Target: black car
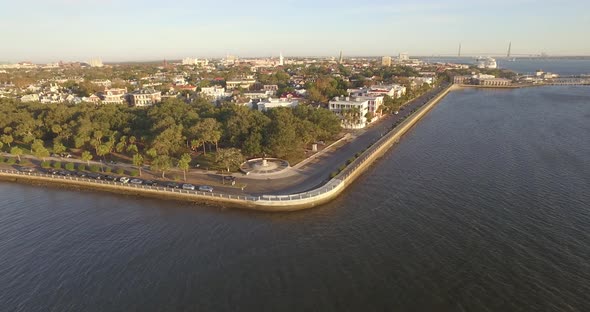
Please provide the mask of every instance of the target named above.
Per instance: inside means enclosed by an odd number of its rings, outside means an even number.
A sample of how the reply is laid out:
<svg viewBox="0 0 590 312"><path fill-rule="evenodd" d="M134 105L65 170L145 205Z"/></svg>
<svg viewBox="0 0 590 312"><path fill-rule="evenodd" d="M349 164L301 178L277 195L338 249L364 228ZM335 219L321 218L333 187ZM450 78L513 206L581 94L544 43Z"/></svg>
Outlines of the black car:
<svg viewBox="0 0 590 312"><path fill-rule="evenodd" d="M173 188L180 188L180 184L173 182L168 182L167 184L166 182L166 187Z"/></svg>
<svg viewBox="0 0 590 312"><path fill-rule="evenodd" d="M29 167L17 166L16 169L22 172L31 173L36 171L36 169L34 168Z"/></svg>
<svg viewBox="0 0 590 312"><path fill-rule="evenodd" d="M102 178L101 175L100 175L96 173L91 173L87 174L87 176L88 178L100 180Z"/></svg>
<svg viewBox="0 0 590 312"><path fill-rule="evenodd" d="M84 172L75 172L75 175L79 177L85 177L88 175Z"/></svg>
<svg viewBox="0 0 590 312"><path fill-rule="evenodd" d="M62 170L57 172L59 173L57 174L64 176L70 176L73 174L70 171Z"/></svg>
<svg viewBox="0 0 590 312"><path fill-rule="evenodd" d="M144 180L143 184L145 185L152 186L158 186L158 182L157 181L149 180Z"/></svg>
<svg viewBox="0 0 590 312"><path fill-rule="evenodd" d="M116 181L117 179L117 177L110 175L106 175L102 177L104 180L111 181Z"/></svg>

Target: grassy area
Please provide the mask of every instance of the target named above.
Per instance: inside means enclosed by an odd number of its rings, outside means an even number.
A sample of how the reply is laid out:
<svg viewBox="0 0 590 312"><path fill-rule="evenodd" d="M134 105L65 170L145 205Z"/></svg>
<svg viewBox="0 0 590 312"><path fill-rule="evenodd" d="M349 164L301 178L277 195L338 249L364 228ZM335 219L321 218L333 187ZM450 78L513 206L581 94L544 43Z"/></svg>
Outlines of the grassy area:
<svg viewBox="0 0 590 312"><path fill-rule="evenodd" d="M218 170L216 171L223 170L223 169L215 163L215 154L212 152L210 152L206 154L200 154L196 157L194 157L192 162L191 165L192 168L197 168L207 170Z"/></svg>

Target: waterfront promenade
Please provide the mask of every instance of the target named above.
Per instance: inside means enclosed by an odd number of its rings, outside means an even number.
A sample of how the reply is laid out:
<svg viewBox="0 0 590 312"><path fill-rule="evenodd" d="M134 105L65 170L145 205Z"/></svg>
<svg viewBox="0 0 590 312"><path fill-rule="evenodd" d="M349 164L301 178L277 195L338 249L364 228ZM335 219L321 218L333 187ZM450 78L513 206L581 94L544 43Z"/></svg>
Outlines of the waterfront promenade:
<svg viewBox="0 0 590 312"><path fill-rule="evenodd" d="M337 150L325 154L299 169L296 175L276 179L260 180L240 178L248 184L247 189L239 191L235 188L219 189L211 193L142 185L132 185L115 182L100 181L76 177L64 177L45 174L20 172L16 170L6 169L0 171L0 175L6 180L48 184L55 183L91 189L99 189L111 192L212 203L232 207L269 211L290 211L314 207L330 200L339 195L357 177L405 133L412 127L454 87L446 85L437 87L426 94L406 104L402 114L386 116L376 125L363 132L350 142ZM334 172L339 172L335 177L329 178ZM348 162L350 163L342 170L338 170Z"/></svg>

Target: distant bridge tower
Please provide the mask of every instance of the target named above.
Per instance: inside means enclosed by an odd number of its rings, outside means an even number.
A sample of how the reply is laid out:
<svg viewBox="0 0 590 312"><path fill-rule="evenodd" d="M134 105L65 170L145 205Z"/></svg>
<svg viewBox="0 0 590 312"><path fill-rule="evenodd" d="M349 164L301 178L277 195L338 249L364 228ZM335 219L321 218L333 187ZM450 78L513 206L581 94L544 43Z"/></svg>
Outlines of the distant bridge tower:
<svg viewBox="0 0 590 312"><path fill-rule="evenodd" d="M461 43L459 44L458 53L458 57L461 57Z"/></svg>
<svg viewBox="0 0 590 312"><path fill-rule="evenodd" d="M511 43L510 41L508 48L507 54L507 58L510 58L511 56Z"/></svg>

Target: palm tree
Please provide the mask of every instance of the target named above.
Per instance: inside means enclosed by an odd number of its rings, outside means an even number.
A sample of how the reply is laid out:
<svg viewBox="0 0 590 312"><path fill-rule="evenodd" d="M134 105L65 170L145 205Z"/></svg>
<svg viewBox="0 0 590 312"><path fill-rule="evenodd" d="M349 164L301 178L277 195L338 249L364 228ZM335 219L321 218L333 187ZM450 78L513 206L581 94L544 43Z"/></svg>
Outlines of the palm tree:
<svg viewBox="0 0 590 312"><path fill-rule="evenodd" d="M17 156L19 162L19 164L21 160L20 156L23 154L23 150L20 148L16 146L14 147L12 147L10 151L10 154Z"/></svg>
<svg viewBox="0 0 590 312"><path fill-rule="evenodd" d="M192 159L190 155L191 154L186 153L182 155L178 163L178 167L183 171L184 177L185 182L186 180L186 174L188 170L190 167L190 163Z"/></svg>
<svg viewBox="0 0 590 312"><path fill-rule="evenodd" d="M81 155L81 159L84 161L86 161L88 166L89 166L89 161L92 160L93 156L92 155L89 151L83 151Z"/></svg>
<svg viewBox="0 0 590 312"><path fill-rule="evenodd" d="M144 161L144 159L142 155L137 153L133 155L133 159L132 160L134 165L138 167L139 173L140 178L142 173L141 169L143 165Z"/></svg>

